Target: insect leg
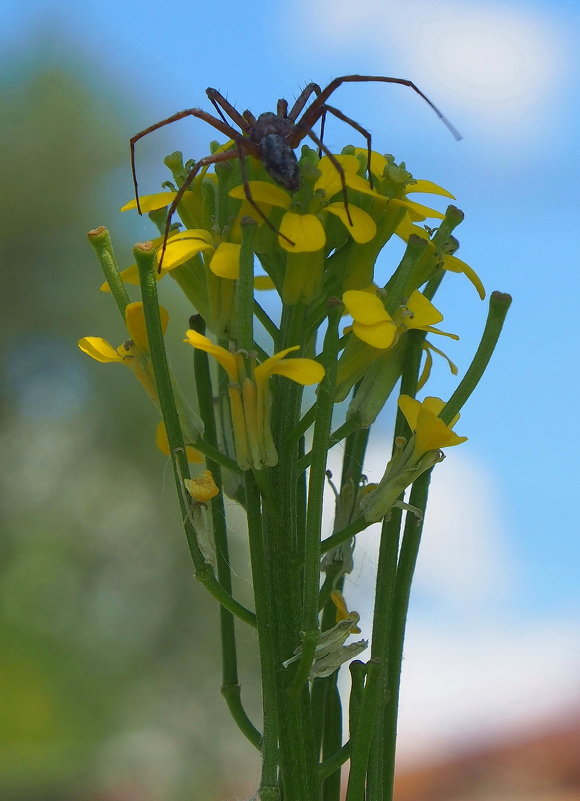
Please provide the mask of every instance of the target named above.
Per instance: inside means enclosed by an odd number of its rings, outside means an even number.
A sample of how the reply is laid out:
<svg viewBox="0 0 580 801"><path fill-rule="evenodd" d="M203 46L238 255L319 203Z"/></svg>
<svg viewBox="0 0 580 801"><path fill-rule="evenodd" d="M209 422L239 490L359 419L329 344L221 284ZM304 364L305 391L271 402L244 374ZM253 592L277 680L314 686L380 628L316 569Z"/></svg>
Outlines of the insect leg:
<svg viewBox="0 0 580 801"><path fill-rule="evenodd" d="M307 131L310 137L325 154L329 159L339 174L344 199L344 203L348 221L351 228L354 224L350 212L348 201L347 188L344 170L342 166L328 148L324 144L312 131Z"/></svg>
<svg viewBox="0 0 580 801"><path fill-rule="evenodd" d="M192 108L177 113L145 129L130 138L131 167L134 189L138 212L142 214L139 199L135 157L135 143L145 136L160 128L182 119L188 116L192 116L203 120L231 139L239 136L239 133L228 124L206 112L198 108Z"/></svg>

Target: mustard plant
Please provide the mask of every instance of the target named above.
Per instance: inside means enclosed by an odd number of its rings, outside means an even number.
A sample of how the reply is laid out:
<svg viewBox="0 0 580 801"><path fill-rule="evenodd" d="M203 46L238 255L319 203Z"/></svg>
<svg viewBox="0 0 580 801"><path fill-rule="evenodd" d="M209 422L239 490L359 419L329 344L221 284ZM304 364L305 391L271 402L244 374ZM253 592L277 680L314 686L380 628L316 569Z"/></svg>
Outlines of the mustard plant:
<svg viewBox="0 0 580 801"><path fill-rule="evenodd" d="M433 303L441 281L467 278L482 301L485 289L475 270L458 258L455 231L464 216L454 204L442 211L420 203L422 194L454 200L447 190L427 180L417 179L391 156L351 146L329 158L304 145L298 161L299 187L292 193L276 184L261 162L248 156L244 168L259 216L249 204L237 158L201 168L178 202L179 220L164 243L167 212L191 168L177 152L164 160L172 175L160 193L138 198L141 211L148 212L157 234L134 248L135 264L119 271L107 229L99 227L88 234L106 278L101 290L110 292L127 327L128 339L117 348L98 336L80 339L80 348L98 362L122 364L133 373L159 411L159 427L150 437L171 461L184 530L197 578L221 605L222 692L236 725L261 754L261 775L255 798L261 801L340 801L344 778L347 801L381 801L392 799L400 674L410 588L426 512L430 474L448 449L468 439L454 431L461 409L480 380L496 344L511 298L497 291L491 294L486 325L472 363L448 400L428 395L434 356L456 376L458 370L435 342L459 339L438 327L444 315ZM354 543L372 523L381 525L371 642L358 637L360 616L349 608L347 575L354 569ZM183 348L191 348L195 397L184 397L168 362L164 339L168 314L157 298L168 280L174 280L191 304L191 323L183 328ZM242 701L236 654L236 627L256 628L262 696L262 719L251 720ZM233 596L228 544L233 526L224 495L239 507L246 519L253 599L250 609ZM379 483L368 484L363 466L379 413L392 395L397 398L392 448ZM390 268L382 251L393 237L403 242L401 261ZM331 475L327 462L333 448L343 456L340 475ZM348 666L351 675L348 698L339 693L338 674ZM334 520L324 520L323 499L334 496ZM341 165L349 199L347 204L335 161ZM138 286L140 298L132 303L126 287ZM132 200L122 210L138 208Z"/></svg>

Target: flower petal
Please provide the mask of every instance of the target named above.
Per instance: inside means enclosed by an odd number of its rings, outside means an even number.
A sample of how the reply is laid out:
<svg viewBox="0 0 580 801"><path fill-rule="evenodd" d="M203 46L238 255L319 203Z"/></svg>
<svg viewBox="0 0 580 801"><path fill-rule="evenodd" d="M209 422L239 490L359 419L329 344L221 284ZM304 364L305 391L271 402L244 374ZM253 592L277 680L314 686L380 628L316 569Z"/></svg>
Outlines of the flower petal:
<svg viewBox="0 0 580 801"><path fill-rule="evenodd" d="M241 244L222 242L215 251L211 259L209 266L211 271L219 277L234 280L239 277Z"/></svg>
<svg viewBox="0 0 580 801"><path fill-rule="evenodd" d="M337 202L329 204L325 207L325 211L332 213L340 219L355 241L362 244L368 242L373 239L376 234L376 224L370 215L360 208L349 203L348 209L352 220L352 226L349 221L346 206L344 202Z"/></svg>
<svg viewBox="0 0 580 801"><path fill-rule="evenodd" d="M263 380L273 373L272 372L276 365L290 353L300 349L299 344L285 349L273 355L256 367L254 372L257 381Z"/></svg>
<svg viewBox="0 0 580 801"><path fill-rule="evenodd" d="M420 401L405 394L401 394L398 399L398 405L406 420L411 430L414 431L417 426L417 421L421 405Z"/></svg>
<svg viewBox="0 0 580 801"><path fill-rule="evenodd" d="M406 194L409 194L417 192L441 195L455 200L455 196L445 189L433 182L425 180L416 180L415 183L407 185Z"/></svg>
<svg viewBox="0 0 580 801"><path fill-rule="evenodd" d="M98 337L84 337L78 341L78 346L81 350L92 358L102 363L111 363L116 362L123 363L123 359L113 346L108 342L102 338Z"/></svg>
<svg viewBox="0 0 580 801"><path fill-rule="evenodd" d="M384 173L384 168L387 166L388 162L385 156L375 151L371 151L371 172L378 177L382 177ZM368 152L366 148L355 147L355 153L363 155L366 159L368 156Z"/></svg>
<svg viewBox="0 0 580 801"><path fill-rule="evenodd" d="M283 376L305 386L318 383L323 379L325 372L324 367L315 360L307 358L295 358L280 362L277 366L270 370L270 375L275 374Z"/></svg>
<svg viewBox="0 0 580 801"><path fill-rule="evenodd" d="M382 349L387 349L393 344L396 334L396 325L390 320L386 320L370 325L359 324L355 319L353 326L353 331L358 338L375 348Z"/></svg>
<svg viewBox="0 0 580 801"><path fill-rule="evenodd" d="M214 343L205 336L191 329L186 332L186 337L185 342L191 345L195 348L202 350L212 355L226 371L232 383L239 383L239 374L236 360L234 354L222 347Z"/></svg>
<svg viewBox="0 0 580 801"><path fill-rule="evenodd" d="M165 192L157 193L140 197L139 199L141 211L145 213L163 208L169 206L176 196L177 192ZM136 209L137 205L136 199L133 199L120 208L120 212Z"/></svg>
<svg viewBox="0 0 580 801"><path fill-rule="evenodd" d="M339 171L335 165L328 156L324 156L319 161L317 167L321 174L314 186L314 191L323 191L327 197L331 197L342 189L342 184ZM360 162L354 155L340 154L334 157L338 163L342 166L345 174L356 175L360 167Z"/></svg>
<svg viewBox="0 0 580 801"><path fill-rule="evenodd" d="M145 322L143 304L140 302L134 302L128 304L125 308L125 320L127 328L131 338L135 343L138 349L144 352L149 352L149 345ZM163 307L159 305L159 311L161 320L162 332L165 333L167 327L169 316L167 310Z"/></svg>
<svg viewBox="0 0 580 801"><path fill-rule="evenodd" d="M281 188L270 182L257 180L247 182L253 200L258 203L265 203L286 209L290 207L292 200L291 195ZM240 185L230 190L229 195L235 199L246 200L244 185Z"/></svg>
<svg viewBox="0 0 580 801"><path fill-rule="evenodd" d="M443 259L443 268L455 272L464 273L474 286L482 300L485 298L486 294L484 286L476 272L467 264L453 255L446 255Z"/></svg>
<svg viewBox="0 0 580 801"><path fill-rule="evenodd" d="M426 240L430 240L429 235L425 228L413 224L408 214L403 219L397 227L395 232L399 237L405 241L407 241L412 234L416 235Z"/></svg>
<svg viewBox="0 0 580 801"><path fill-rule="evenodd" d="M213 242L208 242L208 232L201 229L194 229L189 231L184 231L168 240L163 260L163 271L169 271L185 263L191 258L199 253L212 249L214 247ZM157 251L158 258L160 258L162 248L162 244Z"/></svg>
<svg viewBox="0 0 580 801"><path fill-rule="evenodd" d="M188 492L195 502L204 503L219 495L219 490L215 483L213 476L210 470L206 468L200 475L193 479L184 479L184 484Z"/></svg>
<svg viewBox="0 0 580 801"><path fill-rule="evenodd" d="M159 421L156 428L156 446L164 455L169 456L170 454L169 444L165 427L163 421ZM191 463L200 463L204 461L204 455L197 449L190 445L186 445L185 448L187 461Z"/></svg>
<svg viewBox="0 0 580 801"><path fill-rule="evenodd" d="M347 290L343 295L342 299L346 309L353 319L362 324L368 326L387 321L392 322L391 318L386 311L382 302L374 292L367 292L359 290Z"/></svg>
<svg viewBox="0 0 580 801"><path fill-rule="evenodd" d="M404 317L404 324L407 329L420 329L426 326L431 326L443 320L443 315L420 291L416 290L411 293L406 305L406 307L410 313L408 316Z"/></svg>
<svg viewBox="0 0 580 801"><path fill-rule="evenodd" d="M292 212L287 212L282 219L278 233L284 235L278 237L279 245L288 252L316 252L324 247L326 240L324 229L318 217L313 214L300 214ZM289 240L295 244L290 244Z"/></svg>
<svg viewBox="0 0 580 801"><path fill-rule="evenodd" d="M415 435L415 458L419 458L426 453L430 451L459 444L467 440L467 437L462 437L453 432L452 427L460 416L458 414L450 425L446 425L438 416L445 404L441 399L434 397L427 397L422 403L406 395L401 395L398 400L398 405Z"/></svg>
<svg viewBox="0 0 580 801"><path fill-rule="evenodd" d="M410 219L421 220L427 218L445 219L445 214L439 211L407 199L402 201L401 201L408 209L412 218Z"/></svg>

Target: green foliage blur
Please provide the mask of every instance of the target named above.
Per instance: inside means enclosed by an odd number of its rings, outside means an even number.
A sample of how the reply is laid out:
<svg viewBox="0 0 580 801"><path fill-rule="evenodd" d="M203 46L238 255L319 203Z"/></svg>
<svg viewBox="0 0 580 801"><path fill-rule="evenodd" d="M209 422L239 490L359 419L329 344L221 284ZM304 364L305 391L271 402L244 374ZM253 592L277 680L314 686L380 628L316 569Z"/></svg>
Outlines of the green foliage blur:
<svg viewBox="0 0 580 801"><path fill-rule="evenodd" d="M249 794L257 768L257 758L230 720L221 697L217 607L193 577L167 461L154 447L155 411L127 370L91 361L77 349L76 340L85 335L103 336L118 345L127 337L111 297L97 290L103 278L84 234L101 223L112 228L121 268L129 264L131 241L119 239L130 226L116 211L131 195L127 137L135 131L129 100L77 55L56 63L39 55L33 60L4 64L0 81L0 136L4 166L1 193L2 274L0 364L2 374L0 436L2 458L0 564L0 798L4 801L210 801ZM239 629L243 697L259 726L254 634ZM239 598L248 599L246 558L238 548ZM62 42L54 50L70 54L70 43ZM175 323L185 331L185 315Z"/></svg>

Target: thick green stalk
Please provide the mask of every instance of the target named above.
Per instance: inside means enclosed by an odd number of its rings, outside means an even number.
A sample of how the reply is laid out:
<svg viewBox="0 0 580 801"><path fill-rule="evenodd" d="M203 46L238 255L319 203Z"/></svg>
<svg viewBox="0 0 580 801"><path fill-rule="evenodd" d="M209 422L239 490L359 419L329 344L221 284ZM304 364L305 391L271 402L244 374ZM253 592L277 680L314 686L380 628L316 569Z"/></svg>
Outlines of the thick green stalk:
<svg viewBox="0 0 580 801"><path fill-rule="evenodd" d="M111 240L109 232L103 225L88 232L88 238L90 243L94 249L111 292L123 319L125 316L125 306L131 302L120 275L119 270L115 259Z"/></svg>
<svg viewBox="0 0 580 801"><path fill-rule="evenodd" d="M372 651L354 737L351 732L352 750L346 801L364 801L366 780L371 748L380 710L387 670L390 617L398 543L398 533L400 525L401 513L399 509L393 509L390 519L383 522L377 576L377 592L373 622Z"/></svg>
<svg viewBox="0 0 580 801"><path fill-rule="evenodd" d="M293 674L282 667L282 662L291 657L300 640L302 589L300 555L304 547L304 531L298 529L299 514L297 507L299 501L297 460L299 455L299 442L288 442L287 432L293 429L299 421L302 392L301 385L280 378L274 385L274 401L272 407L272 431L279 458L278 465L270 470L276 503L265 506L265 528L266 546L271 579L271 605L274 615L274 633L278 688L279 718L281 722L279 748L284 801L318 801L320 791L308 693L288 695L287 684ZM304 308L298 304L283 310L280 339L276 344L277 351L303 342L302 331Z"/></svg>
<svg viewBox="0 0 580 801"><path fill-rule="evenodd" d="M325 368L325 375L319 386L312 446L312 460L309 478L304 552L302 620L301 631L304 638L308 638L313 642L313 646L308 652L305 646L291 690L298 693L301 689L301 683L307 680L314 654L314 648L319 635L318 612L318 601L320 582L320 540L329 438L334 404L333 400L337 366L338 328L343 304L339 304L330 309L327 329L324 342L322 362Z"/></svg>
<svg viewBox="0 0 580 801"><path fill-rule="evenodd" d="M498 340L508 311L512 300L511 295L494 291L490 298L488 315L481 340L475 355L466 373L439 416L446 424L450 423L463 406L479 382L491 358Z"/></svg>
<svg viewBox="0 0 580 801"><path fill-rule="evenodd" d="M254 254L253 245L256 229L256 224L253 218L248 217L243 219L241 227L243 237L240 255L240 270L238 279L236 283L236 301L237 341L238 349L243 349L251 353L254 347L253 324L254 300L253 278L254 274Z"/></svg>
<svg viewBox="0 0 580 801"><path fill-rule="evenodd" d="M248 534L256 610L262 686L263 734L261 746L262 756L262 770L260 786L260 797L268 800L274 797L274 790L278 790L278 757L279 721L277 698L279 690L276 678L277 666L274 637L273 615L270 603L271 595L271 584L266 557L260 495L252 471L247 471L245 479L246 507L248 526Z"/></svg>
<svg viewBox="0 0 580 801"><path fill-rule="evenodd" d="M421 539L424 515L427 503L431 469L419 477L412 487L408 502L423 512L421 518L407 512L397 570L392 607L392 615L389 646L389 663L387 679L388 693L385 714L385 738L383 760L383 795L380 801L392 801L394 778L400 682L403 654L403 649L411 586Z"/></svg>

